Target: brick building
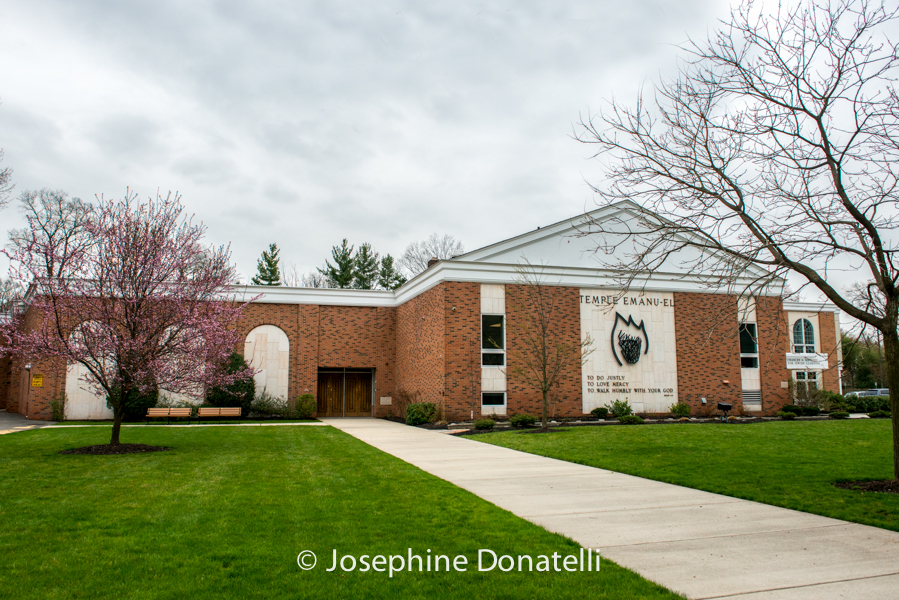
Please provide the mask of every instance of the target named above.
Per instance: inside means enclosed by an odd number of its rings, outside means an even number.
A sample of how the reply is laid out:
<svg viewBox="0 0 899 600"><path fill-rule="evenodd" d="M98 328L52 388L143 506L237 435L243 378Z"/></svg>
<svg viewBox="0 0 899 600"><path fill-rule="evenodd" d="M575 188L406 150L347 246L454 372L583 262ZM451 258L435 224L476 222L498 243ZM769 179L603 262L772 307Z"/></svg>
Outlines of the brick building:
<svg viewBox="0 0 899 600"><path fill-rule="evenodd" d="M802 385L840 391L840 313L830 304L784 303L776 286L743 297L733 291L748 289L760 274L752 272L728 289L710 289L702 278L673 266L639 280L639 289L622 290L620 281L595 256L596 239L577 236L579 219L563 221L435 264L395 291L254 287L241 288L239 295L262 297L247 307L239 324L244 342L242 352L257 370L257 390L292 401L305 392L316 396L319 416L387 416L411 399L439 403L449 421L491 414L540 413L541 393L521 373L529 364L527 349L534 340L535 288L522 281L521 264L541 265L530 272L542 281L543 303L552 306L550 340L571 345L591 338L591 351L582 364L569 364L551 395L554 417L580 416L599 406L626 398L637 413L665 413L674 402L688 403L697 415L710 412L718 401L731 402L737 412L771 414L789 402L788 380L792 379ZM50 419L52 400L65 392L67 419L111 419L104 399L95 397L80 380L81 368L38 361L23 365L0 358L0 407L38 419ZM625 202L593 212L592 218L636 219L635 205Z"/></svg>

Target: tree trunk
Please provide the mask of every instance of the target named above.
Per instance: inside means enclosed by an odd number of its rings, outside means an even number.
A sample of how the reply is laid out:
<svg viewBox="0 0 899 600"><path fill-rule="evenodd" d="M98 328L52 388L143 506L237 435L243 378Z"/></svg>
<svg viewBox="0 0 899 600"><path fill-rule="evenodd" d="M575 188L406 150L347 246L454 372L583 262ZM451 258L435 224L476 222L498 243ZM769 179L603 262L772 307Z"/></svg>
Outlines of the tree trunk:
<svg viewBox="0 0 899 600"><path fill-rule="evenodd" d="M117 408L114 411L114 419L111 438L110 445L119 445L120 430L124 411Z"/></svg>
<svg viewBox="0 0 899 600"><path fill-rule="evenodd" d="M541 428L545 430L547 427L547 414L548 410L547 391L544 389L542 392L542 426Z"/></svg>
<svg viewBox="0 0 899 600"><path fill-rule="evenodd" d="M893 458L894 464L894 479L899 480L899 336L895 324L883 332L884 351L885 353L887 382L890 392Z"/></svg>

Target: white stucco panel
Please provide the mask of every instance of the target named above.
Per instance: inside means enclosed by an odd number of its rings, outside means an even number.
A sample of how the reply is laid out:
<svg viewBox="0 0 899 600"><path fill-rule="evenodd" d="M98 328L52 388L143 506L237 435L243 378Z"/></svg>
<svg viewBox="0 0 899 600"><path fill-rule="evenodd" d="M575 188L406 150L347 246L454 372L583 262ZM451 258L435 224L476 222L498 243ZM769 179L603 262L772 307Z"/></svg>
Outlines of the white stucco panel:
<svg viewBox="0 0 899 600"><path fill-rule="evenodd" d="M615 400L627 400L635 412L667 412L670 405L677 403L677 365L673 294L656 292L628 293L619 298L619 290L581 288L580 294L581 339L589 337L593 340L592 351L582 369L583 410L587 414L594 408L610 404Z"/></svg>
<svg viewBox="0 0 899 600"><path fill-rule="evenodd" d="M481 284L481 314L505 314L505 285Z"/></svg>
<svg viewBox="0 0 899 600"><path fill-rule="evenodd" d="M108 408L105 394L95 394L90 385L83 380L83 376L89 371L80 363L70 364L67 370L65 390L66 397L65 416L67 420L101 420L112 419L114 415L112 409Z"/></svg>
<svg viewBox="0 0 899 600"><path fill-rule="evenodd" d="M248 334L245 343L245 358L252 368L261 370L254 376L257 398L264 391L275 397L287 400L289 377L289 341L285 332L276 326L272 325L264 325L255 328Z"/></svg>

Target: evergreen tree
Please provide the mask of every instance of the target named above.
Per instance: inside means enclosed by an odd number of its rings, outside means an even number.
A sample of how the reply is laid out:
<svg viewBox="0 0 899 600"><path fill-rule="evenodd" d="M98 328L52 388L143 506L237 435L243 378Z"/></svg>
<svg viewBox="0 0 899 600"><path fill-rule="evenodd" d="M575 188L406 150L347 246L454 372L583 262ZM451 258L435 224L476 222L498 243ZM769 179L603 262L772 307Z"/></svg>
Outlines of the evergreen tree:
<svg viewBox="0 0 899 600"><path fill-rule="evenodd" d="M379 256L368 243L361 244L354 257L353 287L357 289L374 289L378 282L379 276Z"/></svg>
<svg viewBox="0 0 899 600"><path fill-rule="evenodd" d="M319 267L318 271L327 279L328 287L339 288L351 288L354 280L355 266L355 262L353 254L353 247L348 245L347 239L344 238L341 245L332 247L332 257L334 262L333 266L330 261L326 261L323 269Z"/></svg>
<svg viewBox="0 0 899 600"><path fill-rule="evenodd" d="M251 279L254 285L281 286L281 276L279 266L279 250L276 244L271 243L268 251L263 251L262 256L257 262L257 267L258 273Z"/></svg>
<svg viewBox="0 0 899 600"><path fill-rule="evenodd" d="M406 278L401 274L397 270L394 263L394 258L388 253L381 261L380 270L378 280L378 286L386 290L395 290L406 282Z"/></svg>

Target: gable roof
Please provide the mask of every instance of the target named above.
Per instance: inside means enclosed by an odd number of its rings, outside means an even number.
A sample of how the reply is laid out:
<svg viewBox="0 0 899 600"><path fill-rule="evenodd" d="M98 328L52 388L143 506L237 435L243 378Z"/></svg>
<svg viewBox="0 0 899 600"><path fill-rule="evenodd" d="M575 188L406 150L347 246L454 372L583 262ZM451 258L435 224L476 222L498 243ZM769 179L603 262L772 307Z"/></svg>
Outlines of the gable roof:
<svg viewBox="0 0 899 600"><path fill-rule="evenodd" d="M395 291L349 290L246 286L247 295L263 294L262 302L368 306L397 306L421 294L444 281L459 281L502 284L520 281L519 267L529 261L547 284L589 288L621 289L621 273L609 268L609 256L598 250L598 235L583 235L590 220L599 222L616 219L626 222L655 219L664 224L665 219L646 211L632 201L623 201L568 219L441 261L417 275ZM692 273L682 261L701 256L702 251L704 260L714 261L716 256L712 252L690 247L652 273L635 275L632 287L655 291L679 291L717 293L742 293L747 287L762 295L781 295L784 282L781 278L761 289L756 282L769 275L765 270L753 265L746 266L745 275L728 286L717 286L710 277ZM617 251L627 252L627 243Z"/></svg>

